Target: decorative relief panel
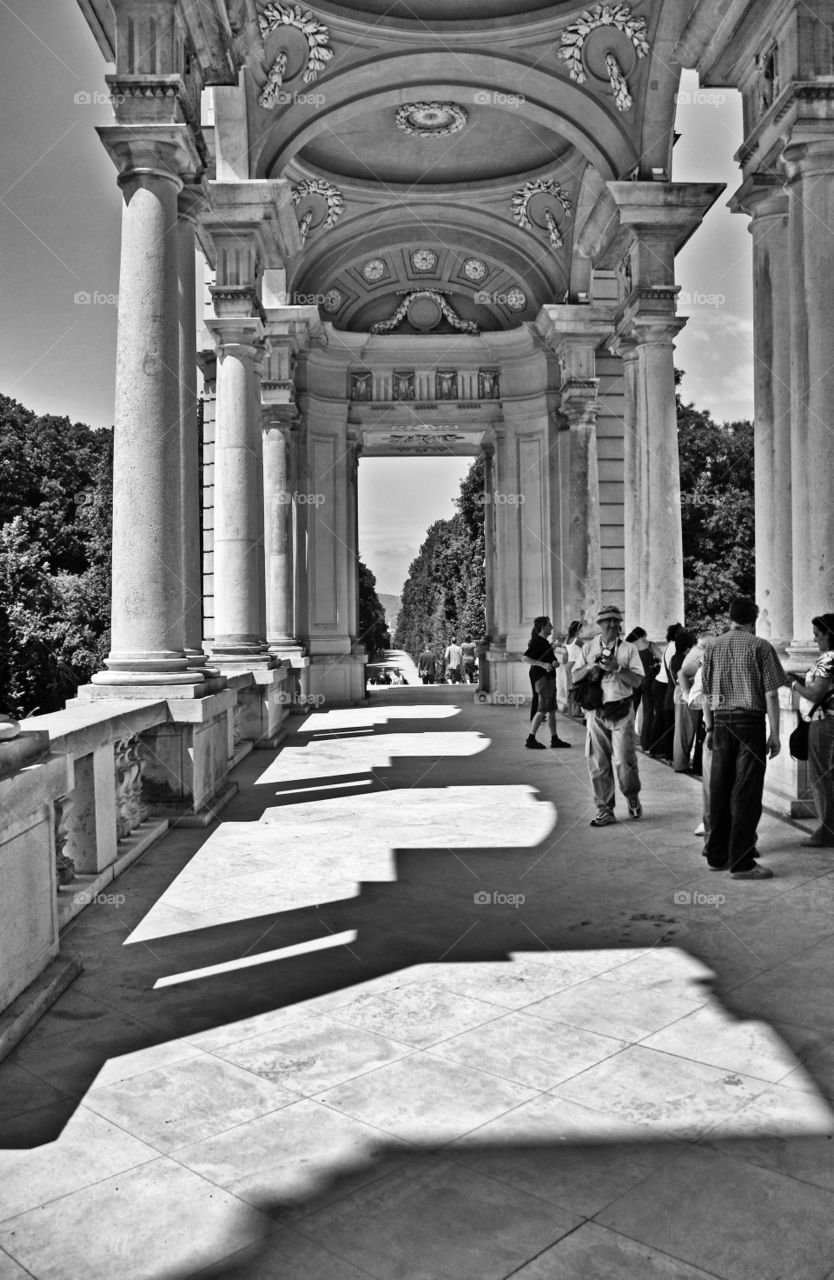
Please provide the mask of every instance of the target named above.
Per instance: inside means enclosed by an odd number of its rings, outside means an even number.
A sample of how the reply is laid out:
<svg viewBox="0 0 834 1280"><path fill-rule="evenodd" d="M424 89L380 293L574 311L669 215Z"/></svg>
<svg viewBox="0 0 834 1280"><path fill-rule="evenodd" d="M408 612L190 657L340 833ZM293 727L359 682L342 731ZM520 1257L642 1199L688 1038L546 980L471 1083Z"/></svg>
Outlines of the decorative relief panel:
<svg viewBox="0 0 834 1280"><path fill-rule="evenodd" d="M392 331L407 318L408 322L420 332L428 332L436 328L443 318L454 328L464 333L477 334L480 328L473 322L464 320L456 313L447 300L445 291L433 289L398 291L403 296L403 300L389 319L371 325L370 332L374 334Z"/></svg>
<svg viewBox="0 0 834 1280"><path fill-rule="evenodd" d="M410 401L415 399L415 374L414 370L406 371L400 371L394 370L392 378L392 398L396 401Z"/></svg>
<svg viewBox="0 0 834 1280"><path fill-rule="evenodd" d="M556 217L557 211L563 220L572 218L573 204L565 190L555 180L540 178L526 183L513 194L512 201L513 216L520 227L526 230L540 229L545 230L552 247L557 250L563 246L563 237Z"/></svg>
<svg viewBox="0 0 834 1280"><path fill-rule="evenodd" d="M436 389L435 394L437 400L456 400L458 397L458 378L457 371L453 370L442 370L438 369L436 373Z"/></svg>
<svg viewBox="0 0 834 1280"><path fill-rule="evenodd" d="M387 271L385 262L380 259L371 259L364 263L361 269L361 274L368 283L375 283L385 277Z"/></svg>
<svg viewBox="0 0 834 1280"><path fill-rule="evenodd" d="M559 57L565 62L571 79L583 85L589 77L599 83L609 82L618 112L626 112L632 108L633 100L629 90L627 79L638 59L646 56L650 50L646 32L646 20L642 17L633 17L630 5L622 3L605 3L587 9L562 33Z"/></svg>
<svg viewBox="0 0 834 1280"><path fill-rule="evenodd" d="M469 280L476 283L481 281L488 275L488 268L484 262L475 258L471 258L464 261L462 270L465 277Z"/></svg>
<svg viewBox="0 0 834 1280"><path fill-rule="evenodd" d="M434 270L437 264L437 254L430 250L426 249L415 250L411 255L411 262L413 269L421 272Z"/></svg>
<svg viewBox="0 0 834 1280"><path fill-rule="evenodd" d="M300 7L269 2L258 16L262 39L266 42L273 33L279 32L282 43L273 61L258 99L261 106L269 110L277 104L285 78L292 79L303 69L303 81L308 84L314 80L333 56L333 52L329 47L329 33L327 27L317 21L311 12Z"/></svg>
<svg viewBox="0 0 834 1280"><path fill-rule="evenodd" d="M467 122L468 116L465 108L455 102L410 102L398 108L395 114L395 126L403 132L412 136L424 138L449 136L461 130Z"/></svg>
<svg viewBox="0 0 834 1280"><path fill-rule="evenodd" d="M292 198L302 216L299 221L299 229L303 246L311 229L326 231L333 227L343 212L344 204L341 192L330 182L322 179L304 179L294 188Z"/></svg>

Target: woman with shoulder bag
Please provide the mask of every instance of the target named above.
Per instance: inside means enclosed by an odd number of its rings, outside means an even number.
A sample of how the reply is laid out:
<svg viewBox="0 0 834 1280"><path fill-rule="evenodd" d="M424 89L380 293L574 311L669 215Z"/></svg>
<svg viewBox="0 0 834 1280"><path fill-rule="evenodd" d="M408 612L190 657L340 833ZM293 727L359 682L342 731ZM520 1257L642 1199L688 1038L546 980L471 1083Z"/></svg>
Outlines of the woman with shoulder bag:
<svg viewBox="0 0 834 1280"><path fill-rule="evenodd" d="M544 745L538 742L536 734L543 721L547 718L551 733L550 747L555 748L568 748L572 745L558 737L556 725L556 669L559 663L550 638L554 629L550 620L546 615L535 618L528 648L522 660L530 666L530 677L534 697L535 709L525 747L532 749L544 749Z"/></svg>
<svg viewBox="0 0 834 1280"><path fill-rule="evenodd" d="M813 634L820 650L820 656L814 666L806 673L804 686L793 680L791 687L796 694L817 706L808 725L808 784L813 796L819 826L810 837L800 843L807 847L834 847L834 612L812 618Z"/></svg>

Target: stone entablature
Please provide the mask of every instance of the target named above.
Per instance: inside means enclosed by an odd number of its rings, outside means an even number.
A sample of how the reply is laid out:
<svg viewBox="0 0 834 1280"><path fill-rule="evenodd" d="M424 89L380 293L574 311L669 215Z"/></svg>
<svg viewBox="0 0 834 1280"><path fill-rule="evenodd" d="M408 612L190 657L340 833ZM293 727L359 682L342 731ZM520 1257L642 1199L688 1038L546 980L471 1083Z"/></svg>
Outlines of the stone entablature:
<svg viewBox="0 0 834 1280"><path fill-rule="evenodd" d="M481 408L483 401L500 401L500 372L498 368L464 369L435 369L374 370L362 368L349 370L347 395L352 404L377 403L384 405L409 402L419 409L433 409L439 407L438 402L454 402L457 408Z"/></svg>

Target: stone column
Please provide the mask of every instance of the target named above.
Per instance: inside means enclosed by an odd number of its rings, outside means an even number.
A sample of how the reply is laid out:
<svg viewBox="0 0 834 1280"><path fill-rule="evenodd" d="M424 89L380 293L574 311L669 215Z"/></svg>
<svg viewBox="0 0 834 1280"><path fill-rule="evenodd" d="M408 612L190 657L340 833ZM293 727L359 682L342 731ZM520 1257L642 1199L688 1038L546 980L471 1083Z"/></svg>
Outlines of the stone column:
<svg viewBox="0 0 834 1280"><path fill-rule="evenodd" d="M600 506L596 429L598 378L570 379L563 384L561 410L568 422L570 439L568 489L569 517L568 571L566 579L565 617L582 619L587 623L595 621L601 598Z"/></svg>
<svg viewBox="0 0 834 1280"><path fill-rule="evenodd" d="M359 587L358 564L359 557L358 538L358 471L361 443L351 434L348 438L347 479L347 531L349 536L348 559L348 629L352 651L360 652L366 647L363 639L359 634Z"/></svg>
<svg viewBox="0 0 834 1280"><path fill-rule="evenodd" d="M787 194L771 179L769 184L747 183L733 200L733 208L752 214L749 228L753 242L755 401L755 520L756 598L760 611L757 630L780 650L785 650L794 634L791 447L791 291Z"/></svg>
<svg viewBox="0 0 834 1280"><path fill-rule="evenodd" d="M256 365L261 355L261 323L254 320L248 324L212 322L218 341L215 459L215 519L214 542L215 629L212 659L219 665L269 666L262 616L262 550L258 471L262 460L259 445L260 423L256 418Z"/></svg>
<svg viewBox="0 0 834 1280"><path fill-rule="evenodd" d="M181 460L180 502L182 523L182 576L184 596L184 644L189 667L204 668L209 660L203 650L203 598L200 532L199 430L196 338L197 334L195 260L195 221L197 214L205 205L205 195L200 187L186 186L180 191L178 200L177 249L179 306L179 369Z"/></svg>
<svg viewBox="0 0 834 1280"><path fill-rule="evenodd" d="M831 497L834 468L831 427L834 402L834 300L829 277L831 227L834 223L834 138L791 143L782 154L788 176L789 210L791 330L791 454L793 509L793 631L792 658L804 665L818 654L811 627L811 616L831 610L834 600L834 502Z"/></svg>
<svg viewBox="0 0 834 1280"><path fill-rule="evenodd" d="M683 563L679 461L674 371L674 337L686 322L682 318L658 321L642 318L635 325L637 444L640 472L637 489L641 509L635 522L640 554L638 574L641 593L639 616L630 618L631 625L642 625L651 641L663 640L670 622L684 621Z"/></svg>
<svg viewBox="0 0 834 1280"><path fill-rule="evenodd" d="M264 410L264 486L267 606L267 641L270 651L277 654L287 650L297 650L293 609L293 522L290 445L289 438L293 428L292 421L279 415L273 406ZM293 417L297 417L296 411L291 410Z"/></svg>
<svg viewBox="0 0 834 1280"><path fill-rule="evenodd" d="M622 360L624 383L624 600L627 626L641 625L643 593L643 583L641 575L641 516L645 503L642 482L646 469L642 435L638 430L637 405L638 366L636 345L633 340L623 339L611 347Z"/></svg>
<svg viewBox="0 0 834 1280"><path fill-rule="evenodd" d="M95 684L198 684L203 677L189 669L184 647L183 534L180 512L182 463L180 425L178 314L177 195L183 185L179 175L195 165L183 126L113 127L101 128L100 135L120 171L118 180L124 195L117 350L117 377L114 439L112 633L107 670L92 677Z"/></svg>
<svg viewBox="0 0 834 1280"><path fill-rule="evenodd" d="M494 474L494 445L483 446L482 452L484 463L484 503L485 589L485 619L486 633L493 643L495 636L495 525L494 502L495 493Z"/></svg>

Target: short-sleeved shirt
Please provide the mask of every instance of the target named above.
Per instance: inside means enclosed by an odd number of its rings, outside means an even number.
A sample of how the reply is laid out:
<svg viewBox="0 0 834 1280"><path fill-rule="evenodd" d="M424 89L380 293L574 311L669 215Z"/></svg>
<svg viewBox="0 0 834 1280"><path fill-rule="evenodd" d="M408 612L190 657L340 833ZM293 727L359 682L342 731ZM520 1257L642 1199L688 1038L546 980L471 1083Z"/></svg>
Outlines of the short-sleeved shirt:
<svg viewBox="0 0 834 1280"><path fill-rule="evenodd" d="M635 686L628 684L616 672L602 676L603 703L619 701L634 695ZM644 671L638 648L631 642L622 640L616 642L614 646L619 665L642 679ZM601 634L583 646L580 659L574 663L573 670L595 663L605 646Z"/></svg>
<svg viewBox="0 0 834 1280"><path fill-rule="evenodd" d="M445 651L444 658L449 669L460 668L462 657L462 651L460 646L456 644L450 644Z"/></svg>
<svg viewBox="0 0 834 1280"><path fill-rule="evenodd" d="M828 650L820 654L813 668L808 671L805 678L806 685L811 684L816 680L822 678L830 680L834 679L834 650ZM834 718L834 690L833 688L819 711L815 712L813 718L817 719L821 715L827 718ZM808 708L802 708L808 713L814 704L808 704Z"/></svg>
<svg viewBox="0 0 834 1280"><path fill-rule="evenodd" d="M777 691L786 681L785 674L774 648L769 642L742 628L734 628L718 638L705 652L702 667L703 693L714 712L741 711L766 714L766 694Z"/></svg>
<svg viewBox="0 0 834 1280"><path fill-rule="evenodd" d="M660 668L655 678L658 681L662 683L668 683L670 679L667 669L671 670L671 663L676 651L674 639L673 641L668 642L663 652Z"/></svg>
<svg viewBox="0 0 834 1280"><path fill-rule="evenodd" d="M544 675L551 675L539 663L557 664L558 660L554 652L552 643L537 634L532 637L524 656L532 660L530 677L533 684Z"/></svg>

